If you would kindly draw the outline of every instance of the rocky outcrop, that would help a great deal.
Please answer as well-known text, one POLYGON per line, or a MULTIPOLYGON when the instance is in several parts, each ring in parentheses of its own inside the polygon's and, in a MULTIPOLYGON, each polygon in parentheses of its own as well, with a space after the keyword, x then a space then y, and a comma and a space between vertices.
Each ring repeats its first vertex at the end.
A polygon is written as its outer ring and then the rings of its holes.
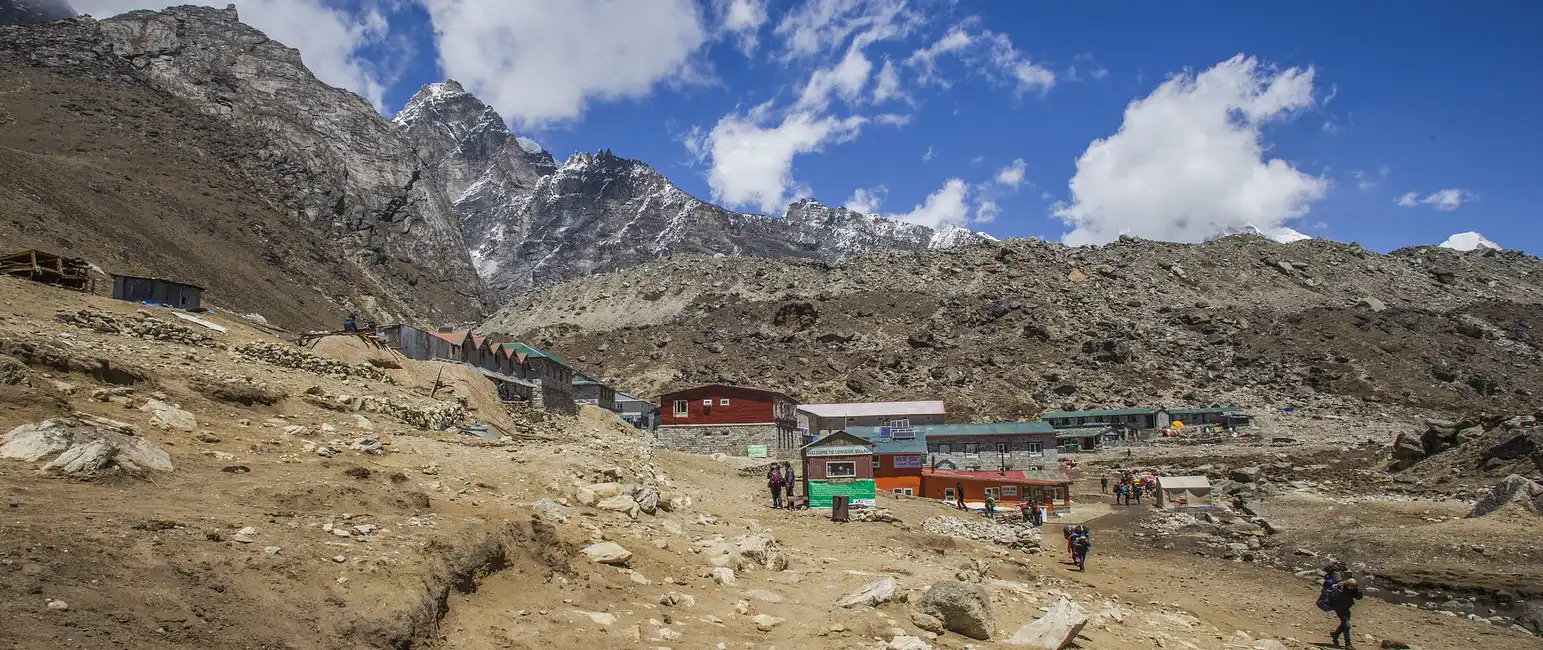
POLYGON ((401 317, 408 309, 427 315, 462 319, 486 309, 486 293, 472 268, 450 203, 433 183, 426 183, 414 146, 361 96, 322 83, 304 66, 299 52, 240 22, 234 8, 220 9, 184 6, 159 11, 135 11, 96 23, 101 45, 127 61, 147 83, 250 135, 253 153, 243 161, 248 177, 294 219, 321 227, 389 300, 377 306, 380 318, 401 317))
POLYGON ((1474 506, 1468 516, 1472 518, 1485 516, 1513 504, 1535 514, 1543 514, 1543 485, 1519 475, 1512 474, 1490 489, 1474 506))
POLYGON ((38 469, 73 476, 93 476, 109 471, 120 471, 135 474, 173 471, 173 466, 169 455, 157 446, 135 435, 131 427, 122 423, 101 419, 83 419, 70 417, 53 419, 20 426, 0 437, 0 458, 31 462, 49 460, 38 469))
POLYGON ((75 13, 65 0, 0 0, 0 25, 28 25, 70 18, 75 13))
POLYGON ((979 585, 954 582, 941 582, 931 586, 916 604, 916 611, 938 619, 947 630, 978 640, 989 640, 996 630, 995 623, 991 610, 989 594, 979 585))

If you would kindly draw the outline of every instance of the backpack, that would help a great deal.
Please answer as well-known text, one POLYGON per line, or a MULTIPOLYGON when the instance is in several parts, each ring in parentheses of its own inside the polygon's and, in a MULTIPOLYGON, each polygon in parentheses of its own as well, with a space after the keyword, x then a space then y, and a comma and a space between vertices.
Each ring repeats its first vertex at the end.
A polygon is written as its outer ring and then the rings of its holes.
POLYGON ((1326 580, 1321 590, 1316 603, 1317 608, 1325 612, 1333 611, 1334 607, 1334 596, 1333 591, 1335 582, 1332 580, 1326 580))
POLYGON ((1075 551, 1086 553, 1090 548, 1091 545, 1090 540, 1087 536, 1080 535, 1073 537, 1072 546, 1075 551))

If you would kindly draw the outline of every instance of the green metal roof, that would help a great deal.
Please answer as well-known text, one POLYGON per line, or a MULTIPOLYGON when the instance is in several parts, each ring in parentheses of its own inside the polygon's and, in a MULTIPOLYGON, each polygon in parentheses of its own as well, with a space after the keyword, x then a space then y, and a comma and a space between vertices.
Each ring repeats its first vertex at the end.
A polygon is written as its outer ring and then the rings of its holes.
POLYGON ((1023 421, 1021 422, 1007 422, 980 424, 955 424, 914 426, 918 433, 928 436, 1008 435, 1039 434, 1051 434, 1055 432, 1052 426, 1042 421, 1023 421))
POLYGON ((918 430, 914 439, 883 439, 878 437, 880 427, 870 426, 856 426, 845 429, 848 433, 873 443, 874 447, 873 454, 926 453, 926 438, 924 433, 918 430))
POLYGON ((602 385, 601 382, 581 373, 575 372, 572 383, 575 386, 602 385))
POLYGON ((524 343, 506 343, 502 346, 517 353, 532 357, 546 358, 556 362, 561 365, 573 370, 573 366, 561 358, 553 354, 539 349, 524 343))
POLYGON ((1151 415, 1156 413, 1158 409, 1144 408, 1128 408, 1124 409, 1111 409, 1076 411, 1047 411, 1041 415, 1041 419, 1054 419, 1084 417, 1096 417, 1142 415, 1151 415))

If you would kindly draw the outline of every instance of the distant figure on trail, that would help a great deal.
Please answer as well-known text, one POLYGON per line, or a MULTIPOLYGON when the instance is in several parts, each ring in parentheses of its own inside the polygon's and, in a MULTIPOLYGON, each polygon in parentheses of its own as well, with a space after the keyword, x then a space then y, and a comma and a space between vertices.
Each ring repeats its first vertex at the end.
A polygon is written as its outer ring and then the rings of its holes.
POLYGON ((956 499, 956 508, 960 510, 966 510, 967 508, 965 502, 962 481, 956 483, 955 491, 956 499))
POLYGON ((767 475, 767 484, 771 492, 773 508, 782 508, 783 479, 781 475, 779 466, 774 462, 770 468, 767 475))
POLYGON ((1107 475, 1100 478, 1101 492, 1104 493, 1108 493, 1108 488, 1109 480, 1107 475))
POLYGON ((985 500, 984 502, 985 512, 988 518, 994 521, 995 519, 995 507, 997 503, 997 500, 994 493, 990 491, 985 492, 985 500))
POLYGON ((1072 556, 1074 561, 1078 567, 1079 572, 1085 572, 1085 568, 1086 558, 1091 545, 1090 538, 1090 530, 1085 526, 1078 526, 1070 538, 1072 556))
POLYGON ((356 314, 351 313, 344 319, 343 331, 346 333, 357 333, 358 330, 356 314))
POLYGON ((1333 647, 1340 647, 1340 636, 1344 637, 1344 649, 1354 649, 1350 624, 1351 620, 1351 611, 1356 601, 1363 598, 1363 593, 1356 579, 1350 578, 1335 584, 1330 590, 1330 602, 1332 610, 1340 622, 1331 635, 1333 647))
POLYGON ((1116 488, 1116 501, 1117 505, 1129 505, 1129 500, 1131 487, 1130 484, 1122 483, 1116 488))
POLYGON ((794 509, 794 503, 795 489, 797 478, 790 462, 784 460, 782 464, 783 476, 783 480, 786 490, 786 508, 790 510, 794 509))

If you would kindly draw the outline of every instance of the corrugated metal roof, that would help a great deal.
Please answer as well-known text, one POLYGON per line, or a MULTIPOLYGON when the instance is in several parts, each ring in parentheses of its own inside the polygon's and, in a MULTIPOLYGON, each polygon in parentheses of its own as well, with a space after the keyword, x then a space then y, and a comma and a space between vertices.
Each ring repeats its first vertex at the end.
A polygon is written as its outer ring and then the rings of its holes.
POLYGON ((560 357, 530 345, 516 342, 502 344, 505 348, 513 351, 518 354, 522 354, 528 357, 546 358, 572 370, 573 366, 560 357))
POLYGON ((1044 421, 1023 421, 1021 422, 1009 422, 978 424, 921 425, 912 427, 918 432, 933 437, 944 436, 991 435, 1053 434, 1056 430, 1044 421))
POLYGON ((537 387, 534 383, 526 380, 509 376, 482 368, 473 366, 475 370, 484 375, 498 380, 533 388, 537 387))
POLYGON ((1073 483, 1071 478, 1056 470, 1035 471, 1017 470, 998 471, 992 470, 965 470, 923 469, 923 476, 946 479, 990 481, 1034 485, 1063 485, 1073 483))
POLYGON ((429 332, 430 335, 456 345, 462 345, 465 341, 468 335, 468 331, 448 332, 429 332))
POLYGON ((1158 479, 1159 487, 1165 489, 1193 489, 1200 488, 1209 489, 1211 486, 1206 476, 1160 476, 1158 479))
POLYGON ((798 409, 822 418, 880 416, 898 416, 946 414, 944 403, 940 399, 930 401, 910 401, 886 402, 807 404, 800 405, 798 409))
POLYGON ((1084 427, 1060 429, 1056 431, 1056 438, 1076 439, 1092 438, 1104 435, 1116 435, 1112 428, 1103 426, 1097 426, 1095 427, 1084 427))
POLYGON ((1040 415, 1041 419, 1052 419, 1086 417, 1097 417, 1156 414, 1157 409, 1145 408, 1128 408, 1124 409, 1111 409, 1076 411, 1048 411, 1040 415))
POLYGON ((874 454, 927 453, 925 434, 917 432, 916 437, 912 439, 879 438, 879 427, 850 427, 845 430, 850 434, 874 443, 874 454))
POLYGON ((1170 415, 1201 414, 1240 412, 1242 410, 1237 407, 1214 407, 1210 408, 1184 409, 1166 409, 1170 415))

